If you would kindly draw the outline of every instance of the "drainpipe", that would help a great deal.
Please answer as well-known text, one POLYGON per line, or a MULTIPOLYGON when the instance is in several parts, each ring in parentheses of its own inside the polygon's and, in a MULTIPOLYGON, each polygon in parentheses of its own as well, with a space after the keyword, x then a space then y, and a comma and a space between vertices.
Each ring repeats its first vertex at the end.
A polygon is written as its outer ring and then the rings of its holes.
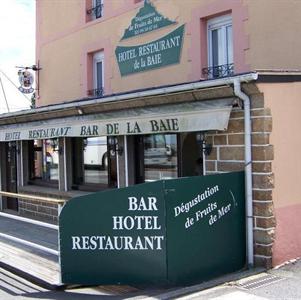
POLYGON ((245 185, 246 207, 246 211, 247 243, 247 254, 248 266, 251 267, 254 265, 253 234, 253 214, 252 191, 252 165, 251 142, 251 123, 250 104, 250 100, 249 96, 242 92, 241 87, 241 83, 239 78, 234 78, 234 92, 236 96, 244 102, 244 125, 245 129, 244 131, 245 153, 245 185))

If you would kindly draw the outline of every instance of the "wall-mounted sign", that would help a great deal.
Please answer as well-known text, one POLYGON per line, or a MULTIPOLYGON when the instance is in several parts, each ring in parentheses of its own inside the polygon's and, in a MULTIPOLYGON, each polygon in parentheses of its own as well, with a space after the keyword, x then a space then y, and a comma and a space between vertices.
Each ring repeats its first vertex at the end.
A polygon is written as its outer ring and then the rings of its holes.
POLYGON ((149 1, 145 0, 144 5, 139 11, 136 16, 132 19, 131 24, 125 31, 124 36, 123 34, 122 40, 152 31, 169 25, 176 24, 176 22, 172 21, 167 18, 163 17, 149 1))
POLYGON ((122 76, 130 74, 158 68, 172 64, 179 63, 183 40, 184 26, 186 25, 182 25, 175 30, 163 37, 157 40, 144 44, 136 46, 125 47, 121 46, 117 46, 115 52, 117 61, 119 66, 120 72, 122 76))
POLYGON ((32 73, 27 70, 19 70, 18 72, 19 80, 20 83, 22 85, 18 88, 20 92, 27 94, 35 92, 34 91, 34 89, 32 87, 34 81, 34 77, 33 77, 32 73))
MULTIPOLYGON (((150 70, 174 64, 179 63, 183 40, 184 30, 184 24, 173 31, 157 40, 144 44, 129 46, 117 46, 115 52, 121 76, 127 75, 150 70)), ((133 37, 171 25, 177 24, 178 23, 162 16, 150 2, 149 0, 145 0, 143 6, 132 20, 130 26, 126 29, 121 41, 128 38, 133 37)))
POLYGON ((244 172, 209 176, 191 177, 153 182, 115 190, 100 192, 72 199, 66 203, 60 215, 60 242, 62 281, 67 284, 140 284, 146 283, 159 284, 190 284, 241 269, 245 263, 245 215, 244 192, 244 172))

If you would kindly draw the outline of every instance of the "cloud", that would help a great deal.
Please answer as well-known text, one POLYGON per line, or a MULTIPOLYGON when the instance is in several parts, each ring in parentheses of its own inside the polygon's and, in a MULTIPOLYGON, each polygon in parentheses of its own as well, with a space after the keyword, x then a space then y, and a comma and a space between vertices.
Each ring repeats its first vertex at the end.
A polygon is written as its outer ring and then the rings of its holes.
MULTIPOLYGON (((0 70, 4 72, 14 83, 17 87, 21 84, 18 81, 17 70, 16 66, 30 66, 35 64, 35 0, 0 0, 0 30, 1 34, 0 45, 0 70)), ((28 108, 29 102, 6 78, 6 77, 0 74, 8 102, 11 109, 12 110, 28 108)), ((2 90, 0 87, 0 114, 7 111, 2 90)))

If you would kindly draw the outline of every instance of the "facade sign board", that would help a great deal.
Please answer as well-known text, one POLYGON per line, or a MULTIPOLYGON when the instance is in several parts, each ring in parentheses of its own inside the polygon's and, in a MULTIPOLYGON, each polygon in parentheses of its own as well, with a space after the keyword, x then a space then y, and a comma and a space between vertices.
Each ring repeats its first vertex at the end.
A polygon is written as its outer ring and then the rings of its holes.
POLYGON ((183 40, 184 29, 185 25, 182 25, 170 33, 163 37, 159 39, 145 44, 134 46, 122 47, 124 46, 117 46, 115 52, 117 61, 119 66, 120 72, 122 76, 153 69, 177 63, 179 63, 183 40))
POLYGON ((209 176, 184 178, 152 182, 121 189, 96 193, 71 199, 64 207, 60 215, 60 241, 62 282, 69 284, 132 284, 136 283, 171 284, 189 284, 243 268, 245 264, 245 216, 244 193, 244 172, 238 172, 209 176))
POLYGON ((151 3, 147 0, 145 0, 144 5, 139 11, 136 16, 132 19, 131 24, 125 31, 124 36, 123 34, 122 40, 152 31, 167 26, 172 25, 177 23, 168 19, 161 15, 151 3))
POLYGON ((26 140, 54 138, 61 137, 77 137, 100 136, 134 135, 141 134, 150 134, 172 132, 186 132, 204 130, 224 130, 228 127, 228 122, 231 110, 231 106, 225 106, 212 109, 207 109, 191 111, 173 112, 166 114, 150 115, 146 117, 126 117, 89 121, 75 121, 71 123, 54 124, 45 126, 23 127, 19 127, 12 129, 6 129, 0 130, 0 141, 26 140))

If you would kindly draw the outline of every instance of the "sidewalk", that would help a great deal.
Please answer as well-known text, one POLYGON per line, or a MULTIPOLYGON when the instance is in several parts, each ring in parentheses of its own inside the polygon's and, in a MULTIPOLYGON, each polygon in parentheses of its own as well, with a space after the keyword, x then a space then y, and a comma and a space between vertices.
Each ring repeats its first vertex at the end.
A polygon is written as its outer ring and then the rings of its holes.
POLYGON ((229 282, 209 289, 204 290, 181 297, 175 297, 175 299, 187 300, 188 299, 203 300, 207 299, 224 300, 235 300, 242 299, 250 300, 279 299, 301 299, 301 259, 297 260, 294 260, 284 265, 259 274, 245 277, 238 280, 229 282))
MULTIPOLYGON (((295 261, 276 269, 270 270, 266 272, 262 269, 253 269, 226 275, 210 281, 187 287, 175 287, 157 288, 149 286, 121 286, 117 285, 88 287, 75 287, 64 290, 50 291, 52 290, 65 288, 59 283, 59 270, 58 257, 54 255, 45 253, 39 250, 30 248, 26 246, 0 238, 0 266, 28 280, 46 288, 39 296, 42 299, 50 295, 55 295, 55 299, 89 299, 93 298, 102 299, 106 298, 113 299, 147 299, 151 300, 156 299, 219 299, 223 300, 234 299, 301 299, 301 260, 295 261)), ((30 241, 52 249, 57 250, 57 231, 55 230, 0 217, 0 232, 30 241)), ((30 299, 31 294, 26 294, 26 298, 30 299)))

